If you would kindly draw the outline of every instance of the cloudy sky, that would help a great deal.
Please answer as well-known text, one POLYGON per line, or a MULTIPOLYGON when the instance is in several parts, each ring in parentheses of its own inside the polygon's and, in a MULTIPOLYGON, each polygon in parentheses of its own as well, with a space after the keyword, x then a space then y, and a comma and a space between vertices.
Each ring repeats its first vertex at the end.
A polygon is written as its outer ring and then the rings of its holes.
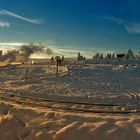
POLYGON ((121 52, 131 48, 136 52, 140 52, 140 0, 0 0, 0 47, 6 48, 17 47, 23 43, 38 42, 42 42, 46 44, 46 46, 52 47, 56 51, 67 54, 71 55, 75 53, 79 50, 86 55, 91 55, 99 51, 105 52, 109 51, 113 52, 121 52))

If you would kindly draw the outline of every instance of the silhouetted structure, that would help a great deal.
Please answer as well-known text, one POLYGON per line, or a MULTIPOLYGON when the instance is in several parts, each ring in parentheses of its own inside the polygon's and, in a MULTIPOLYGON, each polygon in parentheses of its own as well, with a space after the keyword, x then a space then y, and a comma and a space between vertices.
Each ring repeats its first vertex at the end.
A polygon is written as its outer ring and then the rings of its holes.
POLYGON ((124 59, 125 55, 125 53, 121 53, 123 54, 117 54, 117 59, 124 59))
POLYGON ((113 52, 112 57, 112 59, 115 59, 115 54, 113 52))
POLYGON ((77 61, 81 61, 85 60, 85 57, 80 54, 80 51, 78 54, 77 61))
POLYGON ((93 56, 93 60, 98 60, 100 58, 100 54, 98 53, 97 53, 93 56))
POLYGON ((53 62, 55 61, 55 58, 53 57, 51 57, 50 61, 53 62))
POLYGON ((56 75, 60 74, 58 72, 58 66, 62 66, 63 65, 64 57, 65 56, 59 57, 61 56, 56 56, 55 58, 57 67, 56 65, 56 75))
POLYGON ((93 56, 93 60, 102 60, 104 57, 102 53, 100 54, 101 53, 97 53, 93 56))
POLYGON ((101 52, 100 59, 103 59, 104 58, 102 53, 101 52))
POLYGON ((0 56, 2 56, 3 52, 4 51, 0 50, 0 56))
POLYGON ((125 55, 125 59, 127 60, 131 60, 134 59, 134 54, 132 50, 131 51, 131 47, 125 55))

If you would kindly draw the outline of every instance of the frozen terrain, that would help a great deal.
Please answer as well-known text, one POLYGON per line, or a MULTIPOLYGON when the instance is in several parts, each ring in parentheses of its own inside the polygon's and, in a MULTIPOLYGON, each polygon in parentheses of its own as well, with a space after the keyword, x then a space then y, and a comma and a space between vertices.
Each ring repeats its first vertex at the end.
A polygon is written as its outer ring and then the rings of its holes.
POLYGON ((5 103, 1 102, 0 105, 0 140, 94 140, 122 140, 140 140, 140 116, 135 114, 127 115, 123 115, 101 114, 89 114, 91 113, 85 114, 75 113, 60 111, 53 111, 49 109, 36 108, 32 108, 28 106, 19 105, 15 105, 11 103, 5 103))
POLYGON ((52 98, 79 101, 85 102, 104 103, 118 103, 137 104, 139 103, 140 83, 140 65, 115 65, 93 64, 89 65, 88 63, 83 65, 68 65, 64 67, 59 67, 59 76, 56 76, 56 67, 52 65, 24 65, 4 67, 0 69, 1 86, 1 90, 7 90, 15 93, 20 94, 38 97, 48 98, 52 98), (29 76, 25 80, 23 76, 25 67, 29 76))
MULTIPOLYGON (((4 66, 0 68, 0 93, 13 93, 17 95, 50 99, 54 99, 66 101, 93 103, 122 104, 136 107, 139 111, 140 95, 140 65, 137 64, 133 65, 124 64, 120 65, 108 64, 68 64, 59 68, 59 75, 56 77, 56 66, 52 65, 28 65, 4 66)), ((63 110, 55 110, 47 108, 36 107, 32 107, 28 105, 17 104, 8 101, 6 102, 0 101, 0 140, 67 140, 113 140, 126 140, 140 140, 140 120, 139 113, 123 114, 111 114, 106 113, 102 114, 92 113, 76 113, 63 110)))

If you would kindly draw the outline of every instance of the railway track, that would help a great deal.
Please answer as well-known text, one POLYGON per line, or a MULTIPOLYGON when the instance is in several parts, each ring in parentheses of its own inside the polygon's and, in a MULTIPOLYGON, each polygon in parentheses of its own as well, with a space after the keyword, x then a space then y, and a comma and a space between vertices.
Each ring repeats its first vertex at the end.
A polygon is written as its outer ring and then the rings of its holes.
POLYGON ((26 96, 19 95, 12 93, 0 93, 0 100, 3 101, 10 102, 18 104, 27 105, 32 107, 36 107, 47 108, 51 109, 55 111, 65 111, 69 112, 84 113, 103 113, 120 114, 139 113, 140 113, 140 111, 132 107, 127 105, 115 104, 96 104, 81 102, 77 102, 65 101, 49 99, 38 98, 26 96))

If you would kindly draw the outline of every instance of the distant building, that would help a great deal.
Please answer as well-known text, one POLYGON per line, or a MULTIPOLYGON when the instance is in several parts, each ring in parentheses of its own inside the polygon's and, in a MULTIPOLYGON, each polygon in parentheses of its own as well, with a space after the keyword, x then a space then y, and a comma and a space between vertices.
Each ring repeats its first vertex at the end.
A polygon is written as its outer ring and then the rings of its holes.
POLYGON ((117 59, 124 59, 124 58, 126 54, 124 53, 120 53, 122 54, 117 54, 117 59))

